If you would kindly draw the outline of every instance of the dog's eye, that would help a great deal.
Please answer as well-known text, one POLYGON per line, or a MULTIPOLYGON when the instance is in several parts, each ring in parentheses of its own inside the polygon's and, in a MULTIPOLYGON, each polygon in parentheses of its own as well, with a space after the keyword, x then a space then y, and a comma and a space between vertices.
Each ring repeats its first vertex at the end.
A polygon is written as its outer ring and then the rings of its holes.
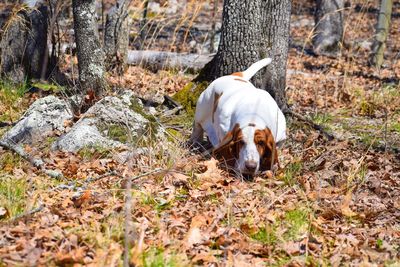
POLYGON ((245 144, 244 140, 239 140, 238 143, 240 146, 246 145, 245 144))
POLYGON ((264 146, 264 142, 261 140, 257 142, 257 145, 262 146, 264 146))

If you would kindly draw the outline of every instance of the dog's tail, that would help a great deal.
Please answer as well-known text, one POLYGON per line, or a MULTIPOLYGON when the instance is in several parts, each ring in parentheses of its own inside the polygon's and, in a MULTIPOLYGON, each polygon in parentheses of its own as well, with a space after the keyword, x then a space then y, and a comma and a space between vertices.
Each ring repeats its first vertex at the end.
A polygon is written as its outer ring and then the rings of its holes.
POLYGON ((249 81, 258 71, 268 65, 272 62, 272 59, 270 58, 265 58, 263 59, 258 61, 254 63, 246 70, 245 71, 232 74, 232 75, 239 76, 245 80, 249 81))

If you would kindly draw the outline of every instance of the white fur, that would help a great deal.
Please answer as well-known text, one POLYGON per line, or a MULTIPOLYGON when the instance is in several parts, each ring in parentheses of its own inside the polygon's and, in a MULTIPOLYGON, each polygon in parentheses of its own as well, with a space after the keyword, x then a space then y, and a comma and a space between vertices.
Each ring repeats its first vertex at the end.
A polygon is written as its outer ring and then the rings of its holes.
POLYGON ((240 125, 244 138, 245 145, 241 149, 236 167, 240 172, 245 172, 245 162, 251 160, 258 162, 257 171, 259 167, 260 156, 254 143, 254 133, 256 129, 262 129, 269 128, 273 134, 276 144, 286 138, 286 121, 282 112, 275 101, 267 91, 258 89, 248 81, 257 71, 272 62, 270 58, 266 58, 255 63, 245 71, 243 72, 243 78, 231 75, 221 77, 212 82, 209 86, 200 96, 197 102, 194 125, 191 140, 192 142, 201 141, 203 137, 203 131, 205 131, 214 148, 218 147, 228 131, 232 130, 236 123, 240 125), (213 120, 213 111, 215 95, 221 95, 214 116, 214 123, 213 120), (255 124, 255 127, 249 126, 249 122, 255 124))

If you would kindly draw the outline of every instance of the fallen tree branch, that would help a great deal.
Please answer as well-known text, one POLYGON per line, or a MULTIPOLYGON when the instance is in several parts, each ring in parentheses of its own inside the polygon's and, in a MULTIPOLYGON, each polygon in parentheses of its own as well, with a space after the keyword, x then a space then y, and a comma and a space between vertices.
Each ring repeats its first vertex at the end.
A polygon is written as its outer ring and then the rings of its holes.
POLYGON ((57 186, 50 190, 53 191, 61 189, 64 190, 64 189, 71 190, 75 190, 77 189, 82 190, 86 189, 87 185, 91 182, 97 181, 110 176, 121 176, 121 175, 114 171, 112 171, 96 177, 89 177, 83 181, 79 181, 79 180, 72 181, 66 184, 62 184, 57 186), (76 185, 81 184, 81 186, 78 186, 76 185))
POLYGON ((129 50, 128 55, 127 64, 134 65, 138 65, 149 69, 155 71, 162 69, 177 69, 186 71, 187 70, 197 71, 201 69, 211 60, 214 55, 210 54, 206 55, 195 54, 185 53, 165 52, 161 51, 151 51, 147 50, 137 51, 129 50))
POLYGON ((0 141, 0 146, 4 148, 12 151, 16 153, 29 162, 35 167, 37 168, 43 173, 51 177, 51 178, 60 179, 64 179, 64 177, 61 171, 55 170, 49 170, 45 168, 45 164, 43 160, 40 158, 34 158, 26 152, 25 151, 22 147, 16 144, 11 144, 8 142, 1 140, 0 141))
MULTIPOLYGON (((339 141, 343 141, 347 140, 345 138, 341 138, 332 133, 327 132, 324 128, 324 127, 320 125, 315 123, 308 118, 297 113, 291 110, 286 110, 284 113, 293 117, 305 123, 323 134, 327 137, 330 142, 334 139, 335 139, 339 141)), ((398 147, 388 147, 384 145, 380 144, 373 144, 369 146, 371 147, 371 148, 378 151, 385 152, 389 150, 396 154, 400 153, 400 148, 398 147)), ((367 145, 358 139, 355 140, 358 144, 367 145)))
POLYGON ((324 128, 324 127, 320 125, 315 123, 311 120, 310 119, 305 117, 294 111, 290 110, 286 110, 284 113, 293 117, 305 123, 310 126, 316 130, 320 132, 327 137, 329 141, 333 140, 334 139, 339 139, 332 134, 327 132, 324 128))
POLYGON ((44 207, 43 204, 40 204, 38 207, 24 213, 17 215, 9 220, 6 221, 6 223, 13 223, 20 219, 28 217, 36 213, 42 211, 44 207))

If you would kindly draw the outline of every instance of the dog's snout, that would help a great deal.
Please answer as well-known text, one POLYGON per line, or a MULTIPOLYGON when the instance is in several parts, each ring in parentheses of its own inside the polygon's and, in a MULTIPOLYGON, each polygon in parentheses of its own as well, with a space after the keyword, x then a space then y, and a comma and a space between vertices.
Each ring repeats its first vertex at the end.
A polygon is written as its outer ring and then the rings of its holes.
POLYGON ((248 160, 250 161, 246 161, 245 164, 246 169, 250 172, 255 172, 257 168, 257 162, 252 160, 248 160))

